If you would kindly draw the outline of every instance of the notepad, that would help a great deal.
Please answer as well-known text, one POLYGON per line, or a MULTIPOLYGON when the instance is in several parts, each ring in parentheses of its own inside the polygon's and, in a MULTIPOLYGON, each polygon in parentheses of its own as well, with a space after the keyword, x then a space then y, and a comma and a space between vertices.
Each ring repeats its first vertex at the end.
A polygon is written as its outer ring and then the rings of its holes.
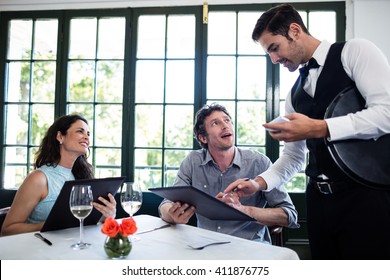
MULTIPOLYGON (((125 179, 125 177, 109 177, 111 178, 91 179, 83 179, 68 181, 66 181, 57 198, 41 230, 41 232, 57 230, 74 227, 78 227, 80 224, 79 220, 71 213, 69 205, 70 194, 73 185, 91 185, 94 201, 98 201, 97 199, 101 196, 108 199, 108 193, 115 195, 125 179)), ((102 215, 99 211, 94 208, 90 214, 84 221, 84 225, 90 225, 97 224, 102 215)))
POLYGON ((174 202, 178 201, 186 204, 193 205, 196 209, 196 213, 201 215, 212 220, 234 220, 255 221, 255 219, 237 209, 230 206, 216 198, 192 186, 174 186, 176 187, 154 188, 149 188, 149 190, 153 192, 162 197, 174 202))

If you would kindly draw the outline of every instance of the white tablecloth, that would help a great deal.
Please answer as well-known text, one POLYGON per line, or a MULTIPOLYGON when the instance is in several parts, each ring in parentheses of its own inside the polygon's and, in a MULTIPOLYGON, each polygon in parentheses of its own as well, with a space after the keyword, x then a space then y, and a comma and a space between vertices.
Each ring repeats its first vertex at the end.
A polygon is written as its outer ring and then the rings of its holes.
MULTIPOLYGON (((134 241, 132 250, 127 259, 142 260, 204 260, 208 259, 221 260, 259 259, 272 260, 290 259, 295 260, 299 259, 295 251, 285 248, 264 244, 206 230, 187 225, 173 225, 169 227, 139 235, 139 240, 134 241), (191 249, 188 245, 207 240, 231 241, 227 244, 209 246, 201 250, 191 249)), ((51 241, 53 245, 49 246, 31 233, 0 237, 0 260, 15 260, 19 259, 26 260, 38 259, 71 260, 80 259, 95 260, 107 258, 103 248, 104 241, 106 237, 101 231, 101 225, 84 227, 84 241, 93 244, 86 250, 74 250, 69 247, 79 239, 79 228, 73 228, 62 230, 42 233, 42 235, 51 241)), ((166 224, 159 218, 146 215, 135 216, 139 232, 166 224)))

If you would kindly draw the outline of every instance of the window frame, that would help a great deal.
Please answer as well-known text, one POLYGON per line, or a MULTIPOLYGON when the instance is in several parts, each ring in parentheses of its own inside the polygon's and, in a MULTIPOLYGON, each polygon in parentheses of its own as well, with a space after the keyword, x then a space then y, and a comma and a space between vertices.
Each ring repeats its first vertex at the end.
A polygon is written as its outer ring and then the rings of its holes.
MULTIPOLYGON (((67 71, 66 54, 69 50, 69 44, 63 42, 69 42, 69 26, 70 18, 77 17, 93 17, 122 16, 126 18, 125 52, 123 61, 128 61, 124 66, 122 132, 129 128, 128 133, 122 133, 121 174, 130 180, 134 180, 134 139, 135 119, 134 115, 135 101, 135 56, 137 32, 137 20, 138 16, 146 14, 181 13, 194 13, 196 18, 195 63, 195 73, 194 95, 194 113, 207 103, 206 87, 207 83, 205 59, 207 55, 207 26, 202 24, 203 6, 187 6, 183 7, 168 7, 101 9, 72 10, 54 11, 36 11, 0 12, 0 37, 7 38, 8 34, 8 24, 11 19, 18 19, 57 18, 59 28, 57 50, 57 70, 55 94, 54 117, 66 114, 67 106, 67 71)), ((5 74, 7 40, 0 40, 0 123, 1 127, 0 138, 2 145, 0 149, 0 175, 2 182, 0 188, 4 188, 5 144, 5 133, 4 129, 5 113, 5 74)), ((267 66, 266 117, 267 121, 272 119, 279 114, 279 66, 273 64, 267 55, 267 66)), ((316 11, 331 10, 336 12, 336 31, 337 41, 345 41, 345 2, 322 2, 320 3, 292 3, 297 10, 316 11)), ((215 5, 209 6, 209 11, 251 11, 255 10, 264 11, 277 4, 239 4, 235 5, 215 5)), ((266 134, 266 154, 273 162, 279 157, 279 143, 266 134)), ((193 150, 200 147, 194 139, 193 150)), ((31 164, 27 162, 29 169, 31 164)))

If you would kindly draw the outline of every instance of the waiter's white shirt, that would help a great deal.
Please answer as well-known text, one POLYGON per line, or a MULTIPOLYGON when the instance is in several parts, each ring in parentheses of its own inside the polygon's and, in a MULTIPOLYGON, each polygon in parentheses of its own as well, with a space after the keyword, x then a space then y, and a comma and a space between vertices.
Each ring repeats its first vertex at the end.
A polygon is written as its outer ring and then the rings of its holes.
MULTIPOLYGON (((355 82, 358 89, 366 101, 367 108, 356 113, 338 117, 326 119, 330 135, 329 140, 332 141, 353 138, 366 139, 377 138, 382 135, 390 133, 390 67, 387 58, 379 48, 370 41, 363 39, 352 39, 347 41, 342 51, 341 60, 344 69, 349 77, 355 82)), ((266 181, 268 186, 267 191, 286 182, 298 172, 301 170, 305 161, 307 151, 305 140, 285 143, 284 149, 282 154, 272 167, 260 175, 266 181)), ((331 45, 330 43, 323 40, 312 56, 317 60, 320 67, 311 69, 304 85, 304 89, 310 96, 314 96, 318 78, 322 70, 331 45)), ((286 99, 286 114, 294 113, 295 111, 291 104, 291 90, 286 99)))

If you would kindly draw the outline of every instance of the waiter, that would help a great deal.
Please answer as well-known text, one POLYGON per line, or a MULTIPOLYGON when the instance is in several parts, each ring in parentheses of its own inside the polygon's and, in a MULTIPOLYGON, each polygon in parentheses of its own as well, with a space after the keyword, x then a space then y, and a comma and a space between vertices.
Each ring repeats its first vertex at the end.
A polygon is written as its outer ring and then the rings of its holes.
POLYGON ((276 186, 286 182, 301 169, 305 161, 307 151, 309 151, 309 162, 305 172, 310 179, 306 190, 308 230, 312 259, 390 259, 390 189, 380 190, 368 187, 350 179, 337 165, 332 158, 325 144, 324 137, 330 141, 342 140, 354 138, 367 139, 377 138, 390 132, 390 67, 384 54, 371 42, 361 39, 357 39, 331 44, 326 41, 321 41, 311 36, 297 11, 290 4, 283 4, 272 8, 261 15, 253 31, 252 38, 260 44, 270 57, 273 63, 279 63, 293 72, 301 65, 301 74, 287 98, 286 103, 287 122, 278 124, 264 124, 264 128, 276 130, 269 133, 274 139, 286 142, 283 153, 273 166, 253 180, 247 181, 239 180, 229 185, 225 192, 231 191, 238 183, 238 195, 243 196, 250 195, 259 190, 271 190, 276 186), (352 114, 324 120, 325 111, 337 94, 347 87, 355 85, 365 100, 367 108, 352 114))

